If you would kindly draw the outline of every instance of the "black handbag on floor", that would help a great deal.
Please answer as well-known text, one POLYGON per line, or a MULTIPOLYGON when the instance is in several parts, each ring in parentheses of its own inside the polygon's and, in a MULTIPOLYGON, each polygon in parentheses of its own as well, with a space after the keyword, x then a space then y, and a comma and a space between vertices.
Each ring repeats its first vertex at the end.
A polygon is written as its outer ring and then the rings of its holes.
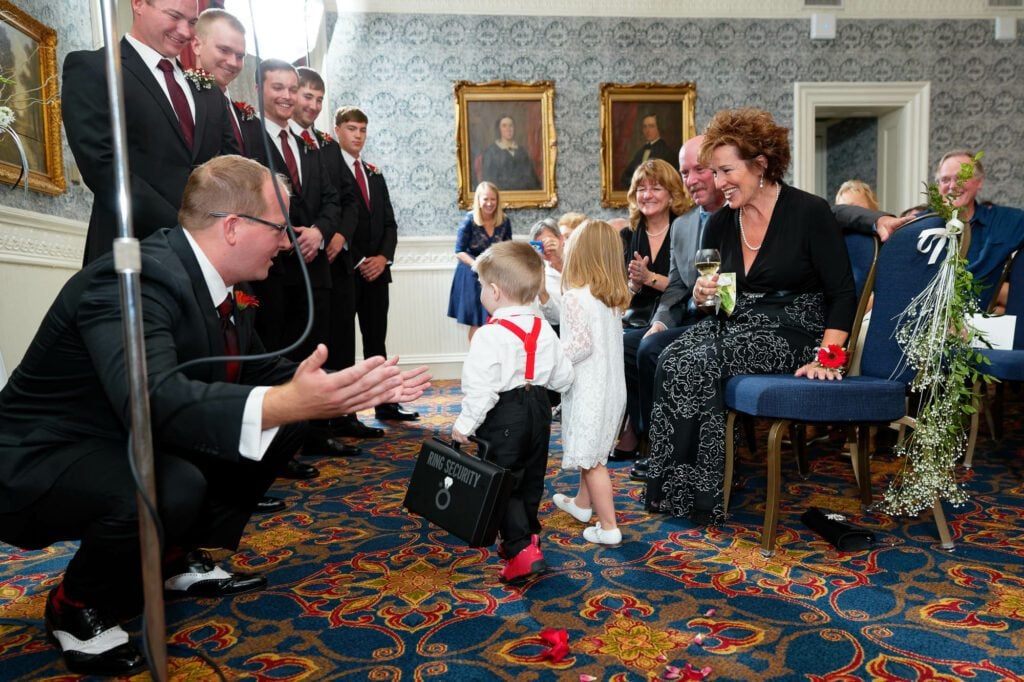
POLYGON ((513 481, 507 470, 487 461, 488 443, 471 436, 478 449, 478 456, 473 456, 459 449, 459 445, 432 438, 423 443, 406 494, 404 505, 410 512, 421 516, 464 541, 472 547, 494 545, 500 520, 505 512, 513 481))
POLYGON ((803 513, 801 519, 804 524, 836 547, 840 551, 858 551, 868 549, 875 540, 874 533, 849 523, 845 515, 812 507, 803 513))

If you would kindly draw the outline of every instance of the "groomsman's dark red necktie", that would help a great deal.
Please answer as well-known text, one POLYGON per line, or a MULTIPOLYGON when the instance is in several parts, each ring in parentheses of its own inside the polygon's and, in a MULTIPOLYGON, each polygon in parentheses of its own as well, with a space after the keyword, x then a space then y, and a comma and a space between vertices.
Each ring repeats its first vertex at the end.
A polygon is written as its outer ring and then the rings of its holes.
POLYGON ((285 130, 281 130, 279 134, 281 141, 282 151, 293 187, 293 194, 301 194, 301 188, 298 169, 295 157, 290 147, 288 139, 289 133, 285 130))
MULTIPOLYGON (((217 306, 221 329, 224 339, 225 355, 232 356, 238 356, 240 352, 237 330, 231 319, 234 309, 232 293, 230 291, 224 301, 217 306)), ((236 383, 240 372, 240 363, 236 361, 227 361, 226 366, 226 376, 228 382, 236 383)))
POLYGON ((367 184, 361 161, 357 159, 354 164, 355 178, 360 189, 367 208, 370 208, 370 204, 367 184))
POLYGON ((241 134, 239 126, 232 103, 226 98, 225 98, 228 114, 232 124, 232 128, 236 142, 242 155, 245 155, 245 146, 241 134))
POLYGON ((189 149, 193 147, 194 133, 194 120, 184 92, 173 76, 174 67, 168 59, 161 59, 158 63, 158 67, 164 74, 165 81, 173 108, 178 118, 180 127, 189 149))

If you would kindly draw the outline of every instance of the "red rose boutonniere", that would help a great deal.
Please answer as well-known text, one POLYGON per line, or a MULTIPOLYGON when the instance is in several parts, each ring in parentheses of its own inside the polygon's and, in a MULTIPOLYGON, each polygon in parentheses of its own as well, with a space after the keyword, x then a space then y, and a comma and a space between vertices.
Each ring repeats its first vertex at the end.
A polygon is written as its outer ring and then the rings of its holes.
POLYGON ((184 70, 184 77, 193 84, 195 88, 199 90, 206 89, 211 89, 215 81, 213 75, 199 67, 184 70))
POLYGON ((247 121, 254 120, 257 115, 256 111, 253 105, 243 101, 233 101, 233 105, 239 113, 243 121, 247 121))
POLYGON ((315 133, 320 142, 321 146, 334 142, 334 139, 326 132, 319 131, 315 131, 315 133))
POLYGON ((367 170, 369 175, 380 175, 382 174, 379 168, 371 164, 363 162, 367 170))
POLYGON ((827 347, 819 348, 817 354, 817 361, 823 368, 840 370, 845 366, 847 359, 846 351, 840 346, 836 344, 829 344, 827 347))
POLYGON ((243 291, 235 291, 234 295, 236 307, 240 311, 244 310, 250 307, 254 308, 258 308, 260 304, 258 298, 243 291))
POLYGON ((319 148, 307 131, 303 131, 299 137, 303 144, 305 151, 315 151, 319 148))

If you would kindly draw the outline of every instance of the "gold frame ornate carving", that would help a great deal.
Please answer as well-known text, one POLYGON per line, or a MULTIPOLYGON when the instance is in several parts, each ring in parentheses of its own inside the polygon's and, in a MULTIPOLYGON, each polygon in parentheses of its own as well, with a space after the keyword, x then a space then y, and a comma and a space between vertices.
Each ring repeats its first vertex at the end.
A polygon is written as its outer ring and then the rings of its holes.
POLYGON ((501 80, 481 83, 457 81, 454 86, 455 107, 458 198, 460 208, 467 209, 472 207, 474 191, 478 180, 486 179, 480 169, 483 152, 494 140, 495 119, 508 115, 517 120, 516 142, 526 139, 525 147, 536 172, 536 160, 541 160, 541 171, 535 173, 540 186, 536 189, 508 190, 499 186, 503 206, 507 208, 522 208, 526 207, 549 208, 557 205, 556 177, 555 168, 557 153, 554 119, 554 82, 549 80, 526 83, 514 81, 501 80))
MULTIPOLYGON (((66 192, 61 131, 61 116, 57 64, 57 35, 55 30, 41 23, 7 0, 0 0, 0 17, 6 30, 15 30, 27 36, 37 46, 34 54, 27 55, 27 59, 38 59, 38 81, 32 80, 27 91, 15 91, 2 102, 13 109, 17 117, 14 125, 23 143, 42 142, 42 168, 39 163, 33 164, 35 154, 29 154, 28 187, 35 191, 56 195, 66 192)), ((21 172, 21 166, 0 160, 0 182, 13 185, 21 172)), ((18 71, 26 65, 16 63, 12 65, 4 64, 4 75, 11 75, 12 70, 17 81, 18 71)), ((6 88, 24 88, 24 82, 16 82, 6 88)), ((0 139, 0 144, 13 144, 8 140, 0 139)))
POLYGON ((696 133, 695 120, 696 84, 692 82, 669 84, 647 82, 634 84, 600 83, 601 169, 601 206, 608 208, 619 208, 627 206, 627 190, 614 186, 619 172, 629 163, 623 164, 621 155, 616 159, 616 143, 622 135, 633 133, 615 129, 619 112, 612 110, 618 105, 631 106, 635 104, 633 119, 637 118, 635 110, 644 105, 663 111, 674 109, 674 105, 679 105, 679 121, 674 119, 670 122, 674 137, 677 131, 679 136, 675 150, 696 133))

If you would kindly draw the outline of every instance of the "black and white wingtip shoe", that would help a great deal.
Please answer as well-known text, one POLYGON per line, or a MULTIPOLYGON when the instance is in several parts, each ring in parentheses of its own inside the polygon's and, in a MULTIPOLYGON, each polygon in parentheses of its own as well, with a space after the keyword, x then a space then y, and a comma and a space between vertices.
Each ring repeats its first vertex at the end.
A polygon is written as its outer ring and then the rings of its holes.
POLYGON ((165 579, 165 591, 174 596, 204 597, 210 598, 231 596, 265 589, 267 585, 266 578, 261 575, 230 572, 215 564, 207 550, 193 550, 184 557, 184 565, 176 567, 182 569, 165 579))
POLYGON ((56 605, 54 590, 48 598, 45 610, 45 626, 48 637, 60 650, 70 672, 85 675, 114 676, 130 675, 144 668, 145 662, 143 656, 130 641, 128 635, 115 620, 108 618, 100 610, 85 606, 78 607, 66 604, 56 605))

